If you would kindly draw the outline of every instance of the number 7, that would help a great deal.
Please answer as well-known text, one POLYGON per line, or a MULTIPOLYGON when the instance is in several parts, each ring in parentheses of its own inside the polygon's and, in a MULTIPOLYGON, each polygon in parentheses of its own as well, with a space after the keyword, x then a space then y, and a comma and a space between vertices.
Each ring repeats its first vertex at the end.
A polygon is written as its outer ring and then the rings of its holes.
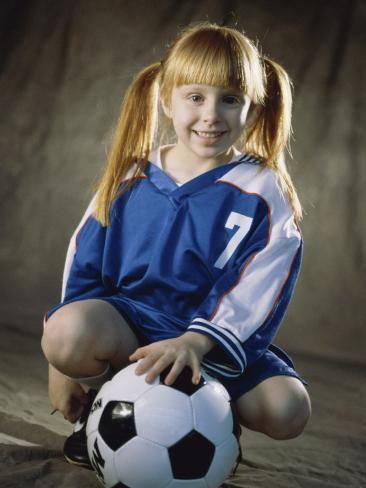
POLYGON ((214 265, 217 268, 222 269, 226 264, 233 254, 240 243, 244 238, 251 226, 253 218, 246 216, 236 212, 231 212, 225 224, 226 228, 232 229, 236 226, 238 226, 238 230, 232 236, 226 247, 217 260, 214 265))

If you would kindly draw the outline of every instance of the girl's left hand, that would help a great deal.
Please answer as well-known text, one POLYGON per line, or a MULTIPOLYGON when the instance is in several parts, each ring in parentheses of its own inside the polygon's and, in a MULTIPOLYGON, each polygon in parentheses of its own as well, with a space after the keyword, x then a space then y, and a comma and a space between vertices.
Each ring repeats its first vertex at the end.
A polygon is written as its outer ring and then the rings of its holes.
POLYGON ((198 384, 201 376, 200 371, 200 364, 203 357, 216 343, 209 336, 194 332, 187 332, 182 335, 175 338, 159 341, 137 349, 129 358, 132 361, 142 360, 135 370, 137 375, 142 375, 148 371, 146 378, 146 382, 150 383, 154 381, 157 376, 171 364, 173 364, 165 380, 165 385, 172 385, 186 365, 192 369, 192 383, 198 384))

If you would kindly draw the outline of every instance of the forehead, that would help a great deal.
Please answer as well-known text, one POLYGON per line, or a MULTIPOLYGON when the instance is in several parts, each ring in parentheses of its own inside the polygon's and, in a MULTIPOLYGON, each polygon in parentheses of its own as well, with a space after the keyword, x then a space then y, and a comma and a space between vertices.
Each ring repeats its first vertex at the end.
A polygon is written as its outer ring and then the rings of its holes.
POLYGON ((173 93, 186 93, 197 92, 205 94, 215 95, 234 94, 245 96, 244 92, 236 87, 226 87, 195 83, 191 84, 184 84, 173 87, 173 93))
POLYGON ((212 86, 229 88, 234 87, 241 93, 247 93, 253 102, 257 103, 263 100, 265 92, 262 64, 257 49, 244 35, 233 29, 221 27, 198 27, 187 31, 173 44, 163 62, 163 68, 160 79, 160 91, 163 99, 168 100, 175 87, 179 87, 183 85, 200 84, 212 86))

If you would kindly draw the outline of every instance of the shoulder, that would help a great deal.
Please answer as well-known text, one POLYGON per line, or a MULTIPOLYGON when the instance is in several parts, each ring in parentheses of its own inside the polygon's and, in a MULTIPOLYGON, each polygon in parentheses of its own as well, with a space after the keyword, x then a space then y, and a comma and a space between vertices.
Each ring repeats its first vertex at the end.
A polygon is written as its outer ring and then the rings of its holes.
POLYGON ((272 236, 287 237, 288 232, 291 234, 295 233, 299 235, 299 231, 295 223, 293 211, 287 197, 281 187, 279 175, 276 171, 270 168, 263 166, 260 161, 246 154, 241 160, 241 164, 236 166, 221 177, 217 182, 225 183, 233 186, 244 194, 256 196, 266 207, 271 224, 272 236))
POLYGON ((231 184, 240 190, 245 193, 256 195, 260 198, 262 198, 270 203, 271 201, 277 199, 281 191, 277 175, 275 171, 262 165, 261 162, 252 157, 250 160, 248 155, 240 160, 241 162, 218 179, 219 182, 231 184))

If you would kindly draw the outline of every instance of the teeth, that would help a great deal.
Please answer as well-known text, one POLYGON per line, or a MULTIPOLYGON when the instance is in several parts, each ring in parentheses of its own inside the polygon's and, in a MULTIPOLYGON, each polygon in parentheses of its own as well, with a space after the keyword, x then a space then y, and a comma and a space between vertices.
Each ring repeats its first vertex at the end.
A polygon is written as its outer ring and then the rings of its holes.
POLYGON ((208 138, 216 137, 224 133, 222 132, 211 132, 197 131, 193 131, 200 136, 208 138))

